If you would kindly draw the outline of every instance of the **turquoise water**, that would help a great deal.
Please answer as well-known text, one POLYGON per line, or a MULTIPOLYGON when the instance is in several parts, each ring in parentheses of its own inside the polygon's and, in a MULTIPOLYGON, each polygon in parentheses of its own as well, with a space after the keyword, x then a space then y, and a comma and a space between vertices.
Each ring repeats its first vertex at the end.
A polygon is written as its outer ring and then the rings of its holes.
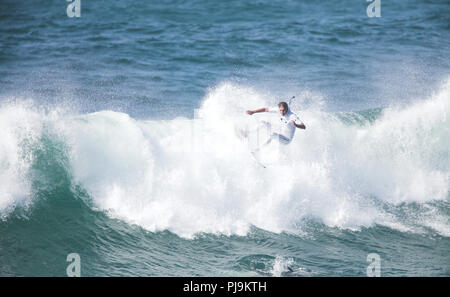
POLYGON ((382 2, 382 18, 367 18, 367 1, 112 1, 82 1, 81 18, 67 18, 65 1, 4 1, 0 2, 0 276, 65 276, 68 253, 79 253, 83 276, 366 276, 367 255, 374 252, 381 257, 381 276, 448 276, 450 272, 450 203, 449 199, 450 95, 449 25, 450 5, 445 1, 382 2), (307 125, 306 131, 299 130, 289 147, 269 147, 264 158, 268 168, 263 169, 250 158, 248 145, 234 133, 274 119, 265 115, 246 116, 244 110, 271 105, 296 95, 291 107, 307 125))

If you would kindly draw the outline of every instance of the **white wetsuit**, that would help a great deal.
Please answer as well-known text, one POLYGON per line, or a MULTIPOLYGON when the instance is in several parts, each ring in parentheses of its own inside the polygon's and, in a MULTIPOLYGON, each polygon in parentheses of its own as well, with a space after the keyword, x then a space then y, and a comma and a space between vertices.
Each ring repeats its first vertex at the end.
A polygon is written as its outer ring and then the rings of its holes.
MULTIPOLYGON (((296 128, 291 121, 297 124, 301 124, 302 123, 299 117, 294 113, 289 110, 285 115, 279 114, 278 127, 277 132, 272 133, 271 137, 266 143, 266 144, 270 143, 273 139, 277 139, 280 143, 285 144, 289 144, 292 140, 294 136, 296 128)), ((269 112, 279 112, 279 107, 272 107, 274 108, 269 108, 269 112)))

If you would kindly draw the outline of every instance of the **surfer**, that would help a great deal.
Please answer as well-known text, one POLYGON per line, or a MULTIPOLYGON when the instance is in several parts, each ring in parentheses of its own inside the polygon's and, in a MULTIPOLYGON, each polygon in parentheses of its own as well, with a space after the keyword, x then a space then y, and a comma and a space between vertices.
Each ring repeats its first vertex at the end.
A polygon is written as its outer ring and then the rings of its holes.
POLYGON ((270 108, 266 107, 253 110, 247 110, 246 113, 252 116, 254 113, 269 112, 279 112, 280 114, 279 129, 278 133, 273 133, 267 141, 259 148, 254 151, 255 152, 259 150, 262 147, 269 144, 274 139, 279 141, 279 143, 286 145, 290 143, 294 136, 296 128, 302 129, 306 129, 306 127, 296 114, 289 110, 288 104, 285 102, 280 102, 277 107, 270 108))

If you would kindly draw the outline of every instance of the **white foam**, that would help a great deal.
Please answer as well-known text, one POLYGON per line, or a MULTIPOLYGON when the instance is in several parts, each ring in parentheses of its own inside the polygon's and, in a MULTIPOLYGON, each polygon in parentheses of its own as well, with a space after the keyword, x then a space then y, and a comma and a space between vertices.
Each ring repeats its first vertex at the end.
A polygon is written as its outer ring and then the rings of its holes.
MULTIPOLYGON (((281 153, 265 170, 251 159, 247 144, 236 136, 236 128, 251 127, 257 124, 259 119, 272 120, 267 114, 246 115, 245 110, 274 104, 267 94, 261 94, 249 87, 225 82, 209 91, 199 111, 200 119, 179 118, 165 121, 138 121, 122 113, 108 111, 62 118, 56 117, 46 120, 59 135, 69 149, 70 172, 75 183, 87 190, 95 207, 115 216, 153 231, 168 229, 182 236, 190 237, 199 232, 246 235, 251 225, 274 232, 293 231, 304 218, 314 218, 329 226, 354 229, 381 224, 409 229, 397 218, 383 209, 384 204, 395 205, 414 202, 423 204, 431 201, 448 199, 449 169, 448 161, 449 125, 448 119, 450 86, 448 81, 440 91, 430 98, 401 109, 389 108, 373 123, 347 125, 330 113, 322 112, 318 103, 302 110, 301 100, 296 110, 307 126, 306 131, 298 130, 292 144, 280 149, 281 153)), ((24 110, 24 114, 2 108, 0 122, 3 128, 0 182, 2 186, 1 207, 5 208, 30 194, 25 175, 29 162, 23 162, 19 150, 21 136, 16 127, 31 127, 43 120, 33 119, 32 112, 24 110), (21 124, 21 117, 31 117, 21 124)), ((448 234, 450 224, 440 221, 432 224, 442 234, 448 234)))
POLYGON ((14 104, 10 103, 0 106, 0 217, 4 218, 16 207, 25 207, 31 202, 31 191, 30 179, 28 175, 32 160, 31 146, 36 142, 40 134, 40 126, 41 122, 39 114, 33 111, 29 102, 25 102, 21 104, 14 104))
POLYGON ((273 276, 278 277, 282 276, 282 274, 287 272, 292 271, 290 267, 293 263, 294 265, 294 260, 291 258, 285 258, 278 255, 275 259, 274 262, 273 266, 270 272, 273 276))

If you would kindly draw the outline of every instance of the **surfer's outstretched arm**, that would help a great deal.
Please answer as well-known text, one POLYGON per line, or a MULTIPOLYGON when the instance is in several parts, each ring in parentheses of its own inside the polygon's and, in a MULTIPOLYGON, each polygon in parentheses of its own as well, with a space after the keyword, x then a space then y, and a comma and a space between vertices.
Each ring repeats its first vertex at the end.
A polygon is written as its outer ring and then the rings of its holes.
POLYGON ((268 112, 269 110, 269 108, 265 107, 264 108, 260 108, 255 110, 247 110, 246 113, 250 115, 255 114, 253 113, 268 112))
POLYGON ((296 128, 305 129, 306 129, 306 127, 303 122, 299 124, 296 124, 293 120, 292 123, 296 128))

